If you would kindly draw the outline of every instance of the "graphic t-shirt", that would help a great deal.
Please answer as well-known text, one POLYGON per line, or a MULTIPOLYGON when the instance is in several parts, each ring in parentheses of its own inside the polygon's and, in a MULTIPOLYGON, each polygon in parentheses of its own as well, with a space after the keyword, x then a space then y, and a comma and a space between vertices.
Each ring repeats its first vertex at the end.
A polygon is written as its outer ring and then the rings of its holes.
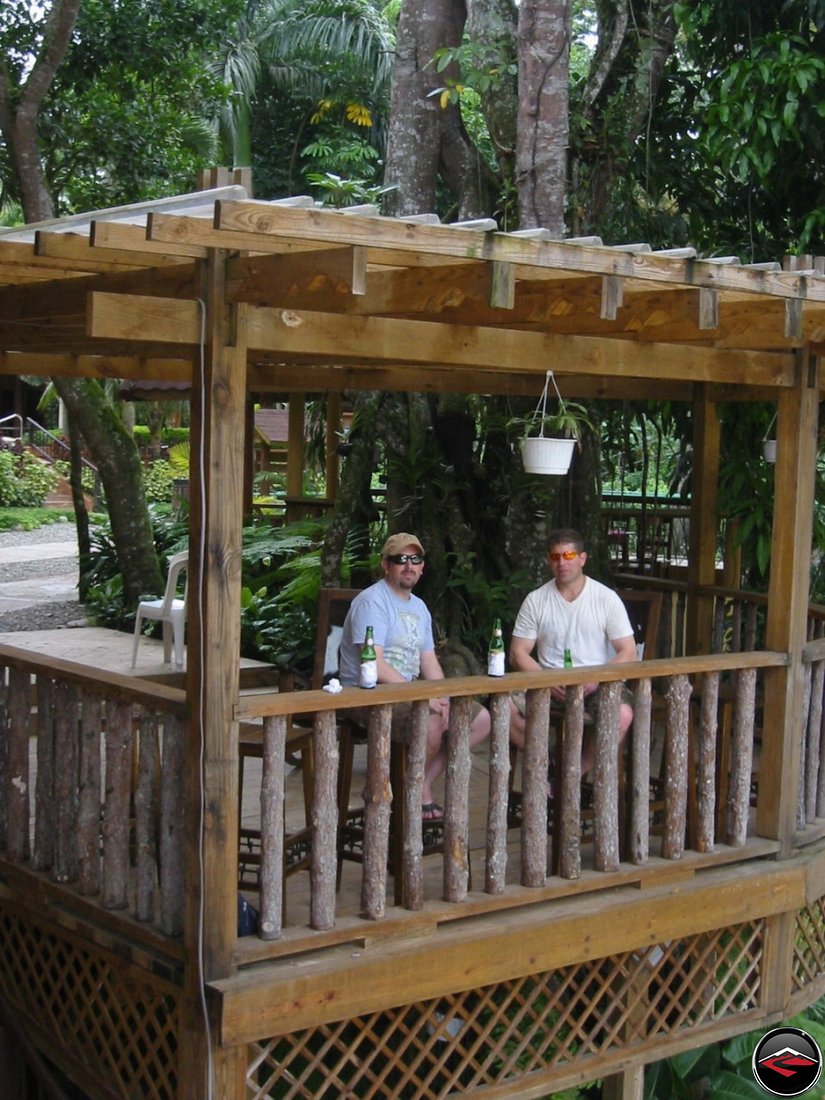
POLYGON ((615 591, 587 576, 583 589, 573 601, 569 602, 558 592, 555 579, 527 595, 521 607, 514 626, 513 636, 536 640, 536 659, 541 666, 547 668, 563 667, 565 649, 569 649, 574 667, 608 663, 616 653, 609 641, 633 636, 633 630, 623 602, 615 591))
POLYGON ((356 685, 359 680, 360 654, 367 626, 372 626, 375 644, 382 647, 384 660, 409 681, 418 678, 420 671, 420 653, 434 649, 431 614, 423 601, 410 592, 409 600, 397 595, 385 580, 381 579, 354 598, 344 624, 339 661, 339 679, 344 686, 356 685))

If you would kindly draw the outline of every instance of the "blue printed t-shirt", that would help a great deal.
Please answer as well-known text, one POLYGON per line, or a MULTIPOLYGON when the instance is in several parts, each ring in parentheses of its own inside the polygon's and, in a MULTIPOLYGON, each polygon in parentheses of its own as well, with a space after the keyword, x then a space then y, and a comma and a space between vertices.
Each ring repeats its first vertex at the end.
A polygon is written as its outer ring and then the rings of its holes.
POLYGON ((408 599, 398 596, 385 580, 381 579, 358 595, 353 601, 344 624, 339 661, 339 678, 344 686, 358 685, 359 679, 360 655, 367 626, 372 626, 375 644, 383 648, 383 659, 409 681, 418 678, 420 671, 420 653, 435 649, 430 612, 422 600, 411 593, 408 599))

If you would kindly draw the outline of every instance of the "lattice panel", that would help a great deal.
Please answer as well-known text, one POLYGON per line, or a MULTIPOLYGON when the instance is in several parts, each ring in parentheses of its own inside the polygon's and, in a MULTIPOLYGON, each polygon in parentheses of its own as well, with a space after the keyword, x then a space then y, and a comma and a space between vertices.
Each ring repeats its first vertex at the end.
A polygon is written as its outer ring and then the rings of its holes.
POLYGON ((106 1095, 118 1094, 126 1100, 139 1096, 148 1100, 175 1100, 177 1075, 178 991, 170 984, 130 965, 102 949, 93 948, 0 904, 0 985, 11 1006, 48 1038, 51 1046, 44 1054, 67 1065, 82 1063, 88 1075, 106 1085, 106 1095))
POLYGON ((517 1081, 533 1083, 574 1062, 654 1038, 672 1036, 684 1030, 757 1008, 765 924, 759 921, 619 955, 299 1032, 251 1046, 255 1056, 246 1073, 249 1100, 337 1100, 341 1097, 399 1100, 432 1100, 517 1081))
POLYGON ((821 979, 825 971, 825 898, 821 898, 799 912, 797 916, 792 980, 796 989, 800 989, 816 979, 821 979))

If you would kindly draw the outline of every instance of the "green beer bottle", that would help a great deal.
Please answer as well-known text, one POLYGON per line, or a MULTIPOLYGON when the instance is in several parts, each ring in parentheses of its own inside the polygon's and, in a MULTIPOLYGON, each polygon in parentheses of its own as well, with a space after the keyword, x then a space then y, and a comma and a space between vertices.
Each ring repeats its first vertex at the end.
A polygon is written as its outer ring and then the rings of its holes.
POLYGON ((488 665, 487 670, 489 676, 503 676, 505 672, 505 655, 501 619, 495 618, 488 650, 488 665))
POLYGON ((374 688, 377 683, 377 657, 374 645, 373 626, 366 626, 365 638, 360 655, 360 676, 359 683, 362 688, 374 688))

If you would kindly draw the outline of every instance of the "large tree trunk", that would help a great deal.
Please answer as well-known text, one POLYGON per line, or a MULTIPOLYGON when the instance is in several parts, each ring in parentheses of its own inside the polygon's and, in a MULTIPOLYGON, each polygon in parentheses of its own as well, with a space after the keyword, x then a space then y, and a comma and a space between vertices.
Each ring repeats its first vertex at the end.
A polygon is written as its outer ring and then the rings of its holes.
POLYGON ((517 150, 517 184, 522 228, 542 227, 559 236, 564 235, 568 143, 569 139, 568 96, 569 56, 572 0, 522 0, 519 11, 518 36, 519 80, 519 120, 517 150))
POLYGON ((71 424, 81 431, 95 460, 104 486, 113 537, 123 578, 125 600, 136 605, 143 594, 163 594, 164 581, 154 548, 153 535, 143 487, 140 457, 133 439, 105 397, 102 389, 96 381, 59 378, 53 381, 69 412, 71 424))

